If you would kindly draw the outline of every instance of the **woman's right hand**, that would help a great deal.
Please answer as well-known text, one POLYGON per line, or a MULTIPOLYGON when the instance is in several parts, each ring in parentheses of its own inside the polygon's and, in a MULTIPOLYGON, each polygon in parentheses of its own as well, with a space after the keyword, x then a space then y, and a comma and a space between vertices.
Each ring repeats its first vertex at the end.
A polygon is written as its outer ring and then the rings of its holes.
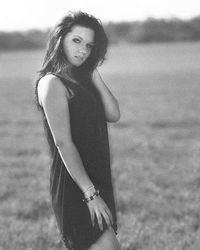
POLYGON ((111 213, 108 207, 104 201, 100 196, 96 196, 93 200, 91 200, 88 202, 87 203, 89 210, 93 227, 95 224, 95 215, 100 229, 103 230, 103 221, 102 217, 104 218, 106 223, 110 228, 113 223, 113 218, 111 213))

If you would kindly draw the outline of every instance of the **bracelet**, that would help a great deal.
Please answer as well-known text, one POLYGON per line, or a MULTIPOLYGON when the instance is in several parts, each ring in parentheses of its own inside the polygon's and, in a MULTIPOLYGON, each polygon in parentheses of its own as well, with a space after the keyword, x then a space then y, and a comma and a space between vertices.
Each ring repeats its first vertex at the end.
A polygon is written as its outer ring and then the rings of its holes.
POLYGON ((84 194, 89 190, 95 187, 94 186, 93 184, 92 186, 91 186, 88 188, 83 192, 84 194))
POLYGON ((95 197, 99 196, 100 192, 98 189, 97 189, 92 196, 88 197, 89 198, 85 198, 84 197, 83 202, 87 202, 86 203, 94 199, 95 197))

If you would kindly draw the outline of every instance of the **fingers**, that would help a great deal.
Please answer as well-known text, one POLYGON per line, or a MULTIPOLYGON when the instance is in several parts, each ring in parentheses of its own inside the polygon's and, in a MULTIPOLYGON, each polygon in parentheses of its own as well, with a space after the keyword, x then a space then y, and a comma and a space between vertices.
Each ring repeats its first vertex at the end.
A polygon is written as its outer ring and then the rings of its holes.
POLYGON ((103 230, 103 223, 101 214, 97 212, 96 215, 98 223, 100 230, 104 231, 103 230))
POLYGON ((111 213, 109 208, 108 207, 104 201, 104 210, 106 213, 106 219, 108 216, 109 222, 109 224, 113 224, 113 220, 112 213, 111 213))
POLYGON ((106 210, 102 211, 101 213, 102 214, 98 213, 96 215, 99 226, 100 229, 103 230, 103 219, 102 219, 103 217, 108 227, 111 227, 112 223, 113 225, 112 216, 111 217, 107 214, 106 210))
POLYGON ((101 230, 103 231, 103 217, 108 227, 110 227, 113 223, 113 218, 111 213, 110 210, 102 199, 94 199, 94 200, 89 202, 88 205, 90 212, 91 219, 93 227, 95 224, 95 217, 96 215, 97 222, 100 229, 101 230))
POLYGON ((100 230, 103 230, 103 222, 102 215, 105 220, 108 226, 110 225, 110 221, 108 216, 106 212, 104 211, 98 211, 100 210, 92 211, 91 209, 90 214, 93 228, 95 225, 95 216, 96 216, 98 227, 99 225, 100 230))
POLYGON ((103 216, 106 222, 106 223, 108 226, 109 228, 111 225, 111 221, 107 213, 106 212, 106 211, 102 213, 103 216))
POLYGON ((111 226, 113 223, 112 215, 110 211, 108 210, 110 209, 105 209, 100 212, 102 213, 97 212, 96 215, 99 226, 100 229, 103 230, 103 222, 102 217, 103 217, 108 227, 112 227, 111 226))
POLYGON ((95 215, 93 211, 90 212, 90 213, 92 224, 93 228, 95 224, 95 215))
POLYGON ((112 214, 108 208, 106 210, 107 215, 108 214, 110 222, 112 225, 114 223, 112 214))

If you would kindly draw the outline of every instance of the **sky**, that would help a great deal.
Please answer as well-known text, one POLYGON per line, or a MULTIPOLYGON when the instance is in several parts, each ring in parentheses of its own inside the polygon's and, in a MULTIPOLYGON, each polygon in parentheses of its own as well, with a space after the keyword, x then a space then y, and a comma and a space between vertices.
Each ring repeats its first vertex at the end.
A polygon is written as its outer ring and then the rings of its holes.
POLYGON ((1 1, 0 12, 0 31, 12 31, 19 30, 21 31, 31 29, 43 29, 52 27, 64 16, 70 11, 75 11, 80 10, 93 15, 98 18, 103 22, 114 21, 112 22, 125 21, 141 21, 150 17, 157 18, 175 18, 188 19, 200 15, 200 0, 122 0, 79 0, 11 0, 1 1))

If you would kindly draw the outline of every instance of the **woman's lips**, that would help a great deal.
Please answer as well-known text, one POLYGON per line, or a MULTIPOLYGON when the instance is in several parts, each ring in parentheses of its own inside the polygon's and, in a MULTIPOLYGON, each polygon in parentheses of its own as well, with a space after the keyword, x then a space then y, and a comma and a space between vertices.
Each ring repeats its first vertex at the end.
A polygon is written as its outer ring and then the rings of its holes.
POLYGON ((79 56, 75 56, 75 59, 76 57, 79 61, 83 61, 84 59, 84 58, 79 56))

